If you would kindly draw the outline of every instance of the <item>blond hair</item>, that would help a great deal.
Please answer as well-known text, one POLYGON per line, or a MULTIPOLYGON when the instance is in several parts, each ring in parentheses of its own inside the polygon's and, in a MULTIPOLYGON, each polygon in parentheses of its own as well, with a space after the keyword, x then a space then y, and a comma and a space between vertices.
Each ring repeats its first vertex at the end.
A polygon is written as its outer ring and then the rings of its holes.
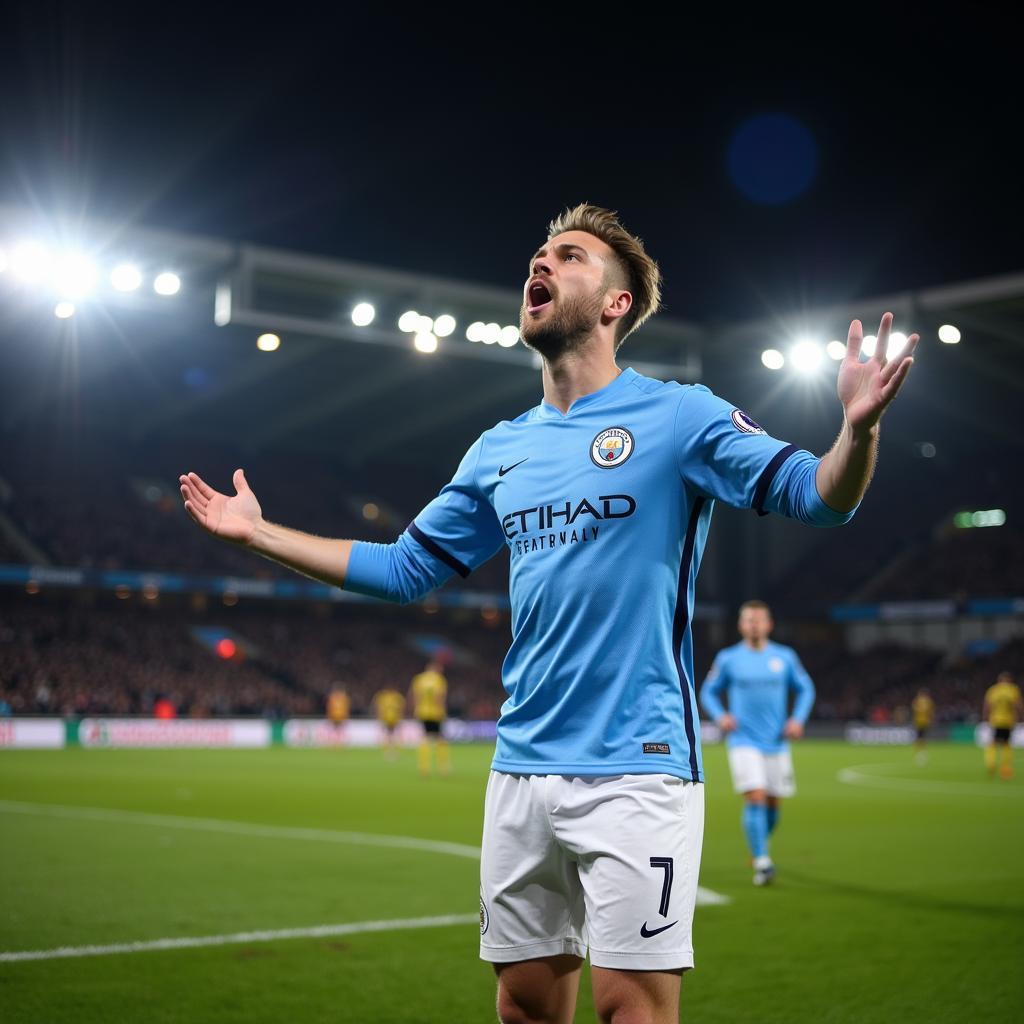
POLYGON ((659 308, 661 296, 661 274, 658 265, 646 252, 641 240, 627 231, 620 222, 616 212, 588 204, 580 204, 573 208, 568 208, 548 225, 548 239, 569 231, 582 231, 597 237, 612 249, 615 259, 615 265, 633 301, 629 310, 617 323, 615 335, 616 349, 659 308))

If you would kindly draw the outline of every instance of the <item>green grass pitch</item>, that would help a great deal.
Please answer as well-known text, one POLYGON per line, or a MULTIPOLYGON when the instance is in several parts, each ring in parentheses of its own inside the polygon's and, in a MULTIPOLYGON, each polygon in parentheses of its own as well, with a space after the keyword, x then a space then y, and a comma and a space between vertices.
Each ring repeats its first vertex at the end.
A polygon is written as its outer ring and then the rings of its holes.
MULTIPOLYGON (((363 845, 287 828, 373 833, 478 845, 489 748, 455 747, 452 777, 419 780, 412 751, 389 763, 378 751, 7 751, 0 753, 0 952, 39 950, 478 912, 477 865, 472 857, 420 849, 363 845), (155 816, 261 824, 265 830, 208 829, 155 816), (114 809, 123 815, 53 813, 56 807, 114 809)), ((727 905, 698 907, 695 924, 696 969, 684 980, 682 1019, 688 1022, 947 1022, 1018 1019, 1024 995, 1020 958, 1024 943, 1024 777, 1005 782, 986 777, 979 750, 934 744, 927 765, 917 766, 909 750, 806 742, 794 749, 800 793, 785 805, 772 851, 779 868, 776 886, 754 889, 722 747, 707 748, 707 826, 700 884, 730 899, 727 905)), ((495 1020, 493 974, 477 957, 478 928, 471 922, 443 926, 64 959, 0 962, 0 1017, 5 1022, 122 1022, 483 1022, 495 1020)), ((594 1020, 588 983, 585 979, 576 1020, 594 1020)))

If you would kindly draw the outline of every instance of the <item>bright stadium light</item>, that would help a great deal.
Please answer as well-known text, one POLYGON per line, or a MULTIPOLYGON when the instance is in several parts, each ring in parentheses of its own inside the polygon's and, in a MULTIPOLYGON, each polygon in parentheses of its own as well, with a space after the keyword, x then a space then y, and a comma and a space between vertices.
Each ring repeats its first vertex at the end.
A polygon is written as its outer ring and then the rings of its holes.
POLYGON ((440 338, 449 336, 453 333, 457 326, 455 318, 448 314, 443 314, 434 321, 433 328, 433 332, 440 338))
POLYGON ((155 291, 162 296, 172 296, 178 293, 181 286, 181 281, 178 275, 172 272, 166 271, 156 275, 153 286, 155 291))
POLYGON ((373 305, 367 302, 363 302, 356 305, 352 311, 351 318, 354 325, 359 326, 366 326, 370 324, 375 317, 375 309, 373 305))
POLYGON ((519 342, 519 328, 509 325, 502 328, 498 340, 498 344, 502 347, 510 348, 515 346, 519 342))
POLYGON ((939 339, 942 343, 949 344, 956 344, 960 342, 961 338, 961 332, 954 326, 949 324, 945 324, 939 327, 938 334, 939 339))
POLYGON ((846 345, 842 342, 838 340, 831 340, 826 347, 826 352, 829 358, 839 362, 845 358, 846 350, 846 345))
POLYGON ((501 325, 492 322, 485 325, 484 332, 482 339, 483 343, 487 345, 492 345, 499 342, 501 335, 501 325))
POLYGON ((471 342, 478 343, 482 341, 486 330, 486 325, 482 322, 478 321, 470 324, 466 331, 466 337, 471 342))
POLYGON ((767 368, 771 370, 780 370, 785 364, 785 358, 781 352, 775 349, 767 349, 762 352, 761 357, 762 364, 767 368))
POLYGON ((142 282, 142 274, 138 267, 125 263, 117 266, 111 271, 110 280, 113 287, 118 291, 127 292, 133 291, 139 288, 142 282))
POLYGON ((264 333, 259 336, 257 340, 257 347, 260 351, 269 352, 277 350, 281 344, 281 340, 278 335, 271 333, 264 333))
POLYGON ((89 294, 96 285, 98 274, 95 264, 83 254, 69 253, 62 256, 55 265, 52 277, 52 281, 55 291, 59 294, 79 299, 89 294))
POLYGON ((874 355, 877 339, 875 335, 866 335, 863 339, 861 349, 862 355, 869 358, 874 355))
POLYGON ((31 283, 39 281, 46 275, 49 263, 49 256, 45 248, 37 243, 29 241, 20 243, 14 250, 11 260, 11 266, 16 276, 24 282, 31 283))
POLYGON ((434 333, 434 322, 432 318, 422 314, 418 319, 415 329, 417 333, 434 333))
POLYGON ((821 346, 816 342, 805 339, 797 342, 790 350, 789 359, 794 369, 799 373, 807 375, 812 374, 820 368, 823 360, 823 354, 821 346))
POLYGON ((69 301, 64 300, 57 303, 54 310, 54 315, 60 319, 68 319, 75 315, 75 305, 69 301))
POLYGON ((399 330, 405 333, 412 333, 416 332, 420 318, 420 314, 412 309, 402 314, 398 321, 399 330))
POLYGON ((4 249, 0 249, 0 273, 4 272, 8 266, 8 257, 6 252, 4 249))
POLYGON ((428 331, 419 331, 414 338, 414 346, 416 350, 425 353, 432 353, 436 351, 438 347, 438 339, 434 334, 428 331))
POLYGON ((901 332, 891 332, 887 348, 887 358, 892 358, 899 354, 908 341, 907 336, 901 332))

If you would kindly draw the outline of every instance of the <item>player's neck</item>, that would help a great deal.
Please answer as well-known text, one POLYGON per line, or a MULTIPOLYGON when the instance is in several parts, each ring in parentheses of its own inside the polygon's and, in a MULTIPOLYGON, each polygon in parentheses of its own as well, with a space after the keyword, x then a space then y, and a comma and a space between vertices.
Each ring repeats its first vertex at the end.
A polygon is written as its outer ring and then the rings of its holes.
POLYGON ((761 651, 765 649, 769 641, 767 637, 765 637, 758 640, 750 640, 744 639, 744 644, 754 651, 761 651))
POLYGON ((615 362, 614 353, 605 347, 587 345, 581 350, 567 353, 555 360, 544 360, 542 373, 544 402, 566 413, 576 399, 600 390, 617 378, 622 372, 615 362))

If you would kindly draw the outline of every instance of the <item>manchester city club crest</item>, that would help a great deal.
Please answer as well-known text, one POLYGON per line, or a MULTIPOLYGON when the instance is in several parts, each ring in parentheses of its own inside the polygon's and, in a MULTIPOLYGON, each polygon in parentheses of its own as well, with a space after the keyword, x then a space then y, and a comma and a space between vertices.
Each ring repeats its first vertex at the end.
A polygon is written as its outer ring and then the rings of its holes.
POLYGON ((631 433, 624 427, 612 427, 604 430, 595 437, 591 445, 590 454, 592 461, 602 468, 613 468, 623 464, 628 460, 634 449, 634 439, 631 433))

